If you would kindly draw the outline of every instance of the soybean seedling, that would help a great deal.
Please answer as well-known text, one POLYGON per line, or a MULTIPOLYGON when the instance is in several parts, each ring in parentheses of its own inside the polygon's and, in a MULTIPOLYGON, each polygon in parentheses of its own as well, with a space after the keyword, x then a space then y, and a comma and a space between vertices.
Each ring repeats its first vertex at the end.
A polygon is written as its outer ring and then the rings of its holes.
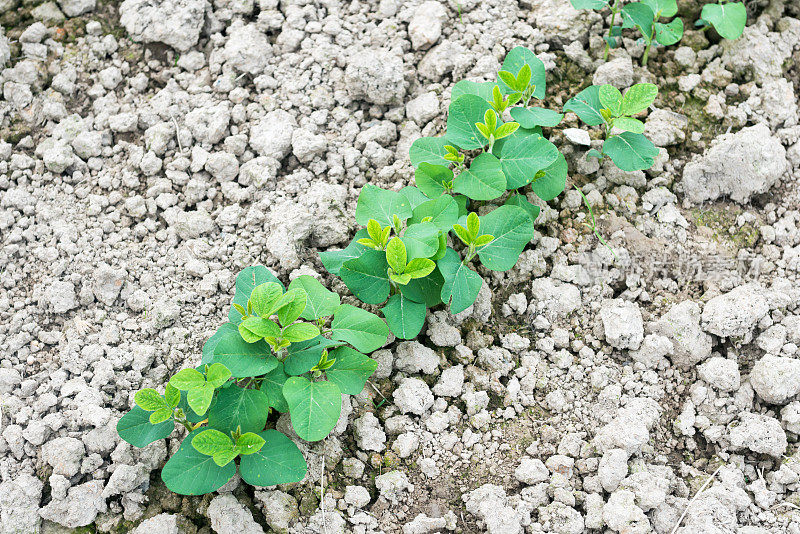
POLYGON ((745 27, 747 19, 747 13, 746 8, 743 2, 732 2, 725 0, 719 0, 719 3, 711 3, 704 6, 701 12, 701 18, 694 24, 704 31, 713 26, 719 35, 726 39, 736 39, 741 36, 745 27))
POLYGON ((618 261, 618 258, 614 251, 607 243, 598 231, 594 214, 591 206, 587 198, 578 186, 574 186, 581 196, 590 216, 591 223, 581 223, 585 226, 593 231, 594 235, 598 238, 599 242, 603 245, 610 251, 614 258, 618 261))
POLYGON ((643 0, 639 2, 635 2, 625 5, 622 9, 624 23, 623 28, 637 28, 641 33, 645 44, 645 48, 642 58, 642 65, 647 66, 650 50, 654 41, 662 45, 667 46, 677 43, 682 38, 684 29, 683 22, 679 17, 665 23, 658 22, 663 17, 668 19, 677 15, 677 0, 643 0))
POLYGON ((653 102, 659 90, 654 84, 644 83, 635 85, 628 89, 624 96, 619 90, 608 84, 600 86, 594 85, 585 89, 565 104, 564 111, 574 111, 585 124, 592 126, 602 125, 604 129, 604 141, 601 150, 592 149, 588 151, 587 156, 602 159, 607 156, 622 170, 627 172, 651 168, 659 151, 643 134, 645 128, 644 123, 632 116, 646 110, 653 102))

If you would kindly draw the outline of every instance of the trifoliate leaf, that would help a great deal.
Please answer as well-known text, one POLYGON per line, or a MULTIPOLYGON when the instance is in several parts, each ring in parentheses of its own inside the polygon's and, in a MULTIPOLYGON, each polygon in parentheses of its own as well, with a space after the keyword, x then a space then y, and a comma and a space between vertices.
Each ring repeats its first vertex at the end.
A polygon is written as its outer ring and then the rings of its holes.
POLYGON ((273 320, 253 316, 241 322, 238 327, 238 331, 242 338, 249 343, 254 343, 266 337, 276 337, 280 332, 280 328, 273 320))
POLYGON ((170 378, 169 383, 178 390, 187 391, 205 384, 206 380, 202 373, 194 369, 188 368, 180 371, 170 378))
POLYGON ((616 128, 630 132, 642 134, 645 130, 645 126, 643 122, 637 119, 629 117, 620 117, 614 120, 613 125, 616 128))
POLYGON ((213 385, 206 383, 187 391, 187 402, 194 412, 200 415, 204 415, 208 409, 212 401, 214 395, 215 389, 213 385))
POLYGON ((265 439, 256 433, 248 432, 241 435, 235 444, 234 451, 243 456, 254 454, 260 450, 265 443, 265 439))
POLYGON ((267 320, 276 310, 276 305, 283 295, 283 287, 279 284, 272 281, 256 286, 251 293, 249 301, 252 305, 253 311, 261 317, 267 320))
MULTIPOLYGON (((236 277, 234 303, 246 308, 248 300, 254 288, 259 285, 268 282, 274 282, 283 287, 279 280, 264 266, 254 266, 243 269, 236 277)), ((232 308, 228 315, 229 321, 237 325, 241 320, 242 316, 237 310, 232 308)))
POLYGON ((319 328, 315 325, 310 323, 304 323, 297 323, 287 326, 283 331, 283 338, 291 342, 300 342, 312 339, 320 334, 319 328))
POLYGON ((207 382, 211 384, 213 387, 218 388, 225 384, 231 376, 231 372, 223 364, 216 363, 209 366, 206 373, 207 382))
POLYGON ((172 418, 173 414, 173 408, 160 408, 150 414, 149 421, 151 424, 156 425, 164 422, 172 418))
POLYGON ((422 278, 430 274, 435 269, 435 263, 431 259, 425 258, 414 258, 407 264, 405 272, 411 279, 422 278))
POLYGON ((209 428, 200 432, 192 437, 191 444, 195 450, 204 455, 211 456, 218 452, 218 451, 232 449, 235 444, 229 435, 213 428, 209 428))
POLYGON ((146 388, 136 392, 134 396, 134 402, 141 408, 147 411, 154 411, 167 406, 165 399, 154 389, 150 388, 146 388))
MULTIPOLYGON (((532 96, 538 99, 544 98, 546 86, 546 73, 544 64, 530 49, 520 46, 512 49, 506 56, 500 70, 509 72, 517 76, 524 65, 528 65, 531 70, 530 84, 535 86, 532 96)), ((502 81, 498 80, 498 84, 501 90, 504 94, 508 94, 514 91, 510 87, 502 81)))
POLYGON ((605 84, 600 86, 598 95, 600 102, 604 108, 612 112, 613 116, 618 116, 622 113, 620 107, 622 99, 622 93, 615 87, 609 84, 605 84))
POLYGON ((407 254, 405 245, 399 237, 394 237, 388 244, 386 248, 386 259, 388 264, 397 274, 401 274, 404 272, 407 260, 407 254))
POLYGON ((635 84, 635 85, 628 89, 622 99, 621 108, 622 114, 627 115, 634 115, 647 109, 654 101, 658 93, 658 89, 656 85, 648 83, 635 84))

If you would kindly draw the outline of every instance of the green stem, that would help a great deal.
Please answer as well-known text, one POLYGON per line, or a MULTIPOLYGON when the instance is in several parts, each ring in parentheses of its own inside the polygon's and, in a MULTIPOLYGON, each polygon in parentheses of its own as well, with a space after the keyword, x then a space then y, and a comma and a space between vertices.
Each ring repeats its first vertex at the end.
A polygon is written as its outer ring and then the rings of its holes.
MULTIPOLYGON (((611 39, 611 33, 613 30, 616 16, 618 12, 617 8, 619 0, 616 0, 611 8, 612 15, 611 20, 611 24, 608 33, 608 38, 611 39)), ((610 47, 608 40, 606 40, 603 59, 605 61, 607 60, 609 55, 610 47)))

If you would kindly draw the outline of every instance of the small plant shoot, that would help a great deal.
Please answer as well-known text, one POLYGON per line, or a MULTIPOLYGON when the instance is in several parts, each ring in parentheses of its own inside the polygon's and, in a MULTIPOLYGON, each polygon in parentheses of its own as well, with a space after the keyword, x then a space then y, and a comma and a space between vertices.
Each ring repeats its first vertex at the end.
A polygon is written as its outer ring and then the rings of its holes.
POLYGON ((625 5, 622 9, 624 23, 622 28, 637 28, 640 32, 645 43, 645 48, 642 58, 642 65, 647 65, 651 47, 655 42, 664 46, 673 45, 682 39, 684 28, 683 21, 679 18, 675 18, 668 22, 662 23, 660 19, 669 19, 676 16, 678 9, 676 0, 643 0, 639 2, 635 2, 625 5))
MULTIPOLYGON (((359 394, 378 364, 365 355, 387 343, 389 328, 378 316, 346 304, 314 278, 303 274, 286 287, 262 265, 245 269, 236 278, 236 291, 227 322, 220 327, 203 346, 201 366, 178 371, 167 382, 163 395, 151 388, 140 390, 134 396, 135 407, 121 418, 116 428, 121 438, 140 448, 171 435, 177 422, 188 431, 180 447, 162 469, 162 478, 169 489, 182 495, 199 495, 217 490, 238 472, 244 481, 257 487, 301 481, 307 474, 306 461, 294 441, 274 428, 277 414, 288 412, 295 433, 306 441, 318 441, 328 436, 340 417, 342 394, 359 394)), ((400 275, 417 276, 418 264, 403 263, 400 275)))
POLYGON ((654 102, 659 90, 654 84, 642 83, 630 87, 624 95, 612 85, 593 85, 585 89, 565 104, 564 110, 574 112, 585 123, 590 126, 603 126, 604 140, 601 150, 592 149, 588 151, 587 156, 601 159, 608 156, 618 168, 626 172, 648 169, 654 164, 654 158, 660 153, 652 142, 643 135, 645 124, 634 116, 646 110, 654 102))

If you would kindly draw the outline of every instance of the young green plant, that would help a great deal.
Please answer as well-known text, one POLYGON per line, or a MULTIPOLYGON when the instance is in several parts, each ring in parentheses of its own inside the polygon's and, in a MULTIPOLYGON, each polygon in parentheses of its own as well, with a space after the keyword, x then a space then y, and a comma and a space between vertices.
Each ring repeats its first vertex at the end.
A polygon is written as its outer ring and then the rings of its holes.
POLYGON ((301 481, 308 471, 303 455, 292 440, 274 428, 277 413, 288 412, 294 432, 305 441, 317 441, 326 437, 339 419, 343 394, 359 394, 378 363, 365 356, 387 342, 389 329, 377 315, 340 302, 338 295, 325 289, 316 279, 304 274, 292 281, 288 289, 263 266, 248 267, 237 276, 235 293, 228 319, 203 346, 201 364, 198 368, 181 370, 170 379, 162 395, 150 388, 139 391, 134 395, 135 407, 120 419, 116 430, 124 440, 139 448, 172 434, 176 421, 189 431, 180 447, 162 469, 162 478, 169 489, 179 494, 196 495, 214 491, 226 483, 238 471, 244 481, 257 487, 301 481))
POLYGON ((573 7, 579 10, 592 10, 600 12, 609 7, 611 14, 611 20, 608 32, 604 38, 605 44, 603 59, 604 61, 608 59, 609 51, 619 46, 618 40, 621 36, 622 27, 615 24, 617 15, 619 15, 622 8, 620 0, 570 0, 573 7))
POLYGON ((674 44, 682 39, 684 28, 683 22, 679 17, 665 23, 659 22, 660 18, 672 18, 678 13, 677 0, 643 0, 625 5, 622 9, 624 23, 622 28, 637 28, 641 33, 645 44, 645 48, 642 58, 642 65, 646 67, 653 42, 666 46, 674 44))
POLYGON ((612 85, 593 85, 585 89, 565 104, 564 110, 574 112, 585 123, 590 126, 603 126, 604 140, 601 150, 592 149, 588 151, 587 156, 602 159, 607 155, 620 170, 627 172, 648 169, 652 166, 659 151, 652 142, 643 135, 645 127, 643 122, 633 116, 646 110, 654 102, 659 90, 654 84, 642 83, 630 87, 624 95, 612 85))

